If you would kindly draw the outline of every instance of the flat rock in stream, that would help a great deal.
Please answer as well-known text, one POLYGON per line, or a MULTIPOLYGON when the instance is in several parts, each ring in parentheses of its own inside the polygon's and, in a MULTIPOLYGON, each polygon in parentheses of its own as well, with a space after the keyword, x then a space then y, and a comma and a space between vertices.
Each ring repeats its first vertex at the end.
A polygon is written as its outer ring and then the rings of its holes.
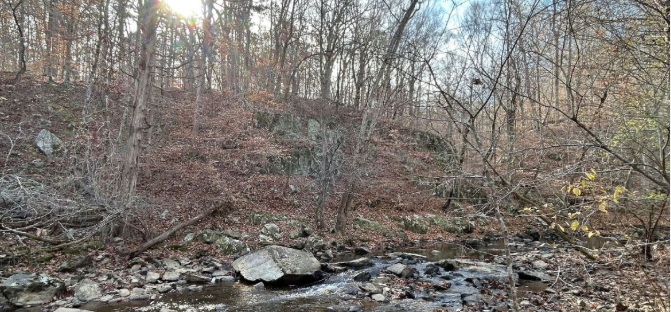
POLYGON ((61 307, 57 309, 53 312, 93 312, 89 310, 78 309, 74 308, 69 308, 61 307))
POLYGON ((364 257, 353 260, 342 262, 332 263, 337 266, 351 268, 355 269, 359 269, 367 267, 374 265, 373 264, 370 258, 364 257))
POLYGON ((240 275, 246 280, 252 282, 258 282, 262 281, 267 283, 282 284, 299 284, 313 281, 318 279, 321 266, 320 262, 310 253, 305 251, 280 246, 272 245, 252 253, 246 255, 235 260, 232 265, 235 272, 240 275))
POLYGON ((501 265, 482 262, 462 259, 454 259, 452 260, 458 271, 463 277, 468 278, 474 278, 494 280, 500 280, 507 281, 508 276, 507 271, 505 266, 501 265))
POLYGON ((382 302, 386 300, 385 296, 381 294, 374 294, 370 297, 374 300, 378 302, 382 302))
POLYGON ((444 259, 434 263, 437 265, 443 268, 444 270, 449 271, 453 271, 457 269, 458 269, 458 265, 454 260, 450 259, 444 259))
POLYGON ((417 278, 419 275, 419 273, 417 269, 409 266, 409 267, 404 268, 400 274, 399 277, 404 278, 417 278))
POLYGON ((200 274, 192 273, 186 273, 184 274, 184 278, 187 282, 196 283, 207 283, 211 281, 211 278, 200 274))
POLYGON ((537 271, 519 271, 518 274, 519 279, 523 280, 540 281, 545 282, 549 282, 553 280, 551 276, 548 274, 543 272, 537 271))
POLYGON ((371 253, 371 251, 370 249, 366 247, 360 246, 361 247, 357 247, 354 249, 354 253, 357 255, 366 255, 371 253))
POLYGON ((344 272, 348 270, 348 268, 337 265, 330 263, 323 263, 322 265, 321 263, 322 270, 329 273, 339 273, 344 272))
POLYGON ((353 280, 356 281, 361 282, 365 282, 370 281, 371 277, 371 275, 370 273, 366 271, 362 271, 353 276, 353 280))
POLYGON ((363 284, 359 286, 362 290, 368 293, 373 294, 378 294, 382 293, 382 289, 376 285, 372 283, 363 283, 363 284))
POLYGON ((387 254, 388 257, 393 258, 400 258, 410 260, 422 261, 426 261, 428 257, 421 255, 412 253, 400 252, 395 252, 387 254))
POLYGON ((404 269, 406 269, 407 266, 403 264, 399 263, 396 263, 386 268, 386 270, 398 276, 400 276, 404 269))

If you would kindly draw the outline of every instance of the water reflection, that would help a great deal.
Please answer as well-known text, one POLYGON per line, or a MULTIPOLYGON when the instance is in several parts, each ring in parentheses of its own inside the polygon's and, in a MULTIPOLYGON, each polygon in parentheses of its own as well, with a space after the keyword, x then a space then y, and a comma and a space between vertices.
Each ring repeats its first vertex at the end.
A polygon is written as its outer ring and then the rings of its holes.
POLYGON ((192 292, 173 293, 162 296, 159 300, 149 303, 145 301, 129 301, 112 304, 96 303, 85 304, 82 309, 101 312, 159 311, 163 308, 185 312, 208 311, 237 311, 241 312, 264 311, 277 311, 281 312, 300 311, 324 311, 328 306, 338 304, 339 298, 331 296, 332 287, 322 287, 288 290, 255 290, 252 286, 237 282, 235 283, 226 283, 208 287, 204 287, 202 291, 192 292))

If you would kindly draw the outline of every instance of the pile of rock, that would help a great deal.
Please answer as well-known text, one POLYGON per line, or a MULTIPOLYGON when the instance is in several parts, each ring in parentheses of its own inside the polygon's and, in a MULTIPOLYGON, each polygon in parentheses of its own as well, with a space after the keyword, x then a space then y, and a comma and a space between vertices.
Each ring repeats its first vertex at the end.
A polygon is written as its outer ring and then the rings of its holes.
MULTIPOLYGON (((202 289, 203 285, 224 282, 236 282, 228 266, 213 258, 205 257, 196 261, 186 258, 173 259, 133 258, 125 269, 113 271, 102 270, 95 273, 88 273, 85 267, 90 265, 93 260, 88 256, 74 256, 63 262, 58 268, 61 273, 57 276, 50 276, 42 274, 14 274, 0 282, 0 312, 10 311, 16 308, 27 307, 49 304, 55 307, 76 307, 85 302, 96 301, 113 303, 128 300, 147 300, 156 298, 158 295, 170 292, 195 291, 202 289), (64 297, 69 292, 74 296, 64 297), (52 302, 56 297, 57 301, 52 302)), ((102 261, 107 258, 100 255, 95 261, 102 261)))

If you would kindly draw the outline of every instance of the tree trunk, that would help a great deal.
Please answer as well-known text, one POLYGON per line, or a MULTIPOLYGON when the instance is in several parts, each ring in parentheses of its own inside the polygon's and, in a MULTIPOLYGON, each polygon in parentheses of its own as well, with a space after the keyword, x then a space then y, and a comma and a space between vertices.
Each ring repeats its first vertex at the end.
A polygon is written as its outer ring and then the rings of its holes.
POLYGON ((350 183, 346 191, 342 194, 337 215, 336 224, 336 230, 340 233, 345 233, 345 226, 347 222, 348 216, 348 212, 350 208, 353 197, 353 192, 355 187, 355 183, 350 183))
POLYGON ((158 19, 158 6, 152 0, 144 0, 144 4, 141 8, 139 16, 139 23, 142 41, 139 63, 138 81, 135 88, 133 109, 130 127, 130 131, 126 145, 126 155, 123 166, 121 181, 121 190, 126 197, 129 204, 135 195, 138 171, 138 162, 141 148, 140 144, 145 121, 145 111, 148 101, 152 67, 154 60, 154 55, 155 35, 158 19))
POLYGON ((19 69, 14 79, 14 84, 17 84, 21 79, 26 70, 25 51, 25 41, 24 34, 22 26, 24 17, 22 13, 17 12, 17 11, 23 2, 23 0, 19 0, 15 5, 11 6, 12 15, 19 34, 19 51, 18 56, 19 62, 19 69))
POLYGON ((54 40, 53 36, 56 31, 57 27, 56 8, 57 0, 49 0, 49 12, 48 25, 47 30, 45 35, 46 39, 46 60, 45 64, 44 73, 47 77, 49 82, 53 82, 53 73, 54 75, 53 62, 54 40))

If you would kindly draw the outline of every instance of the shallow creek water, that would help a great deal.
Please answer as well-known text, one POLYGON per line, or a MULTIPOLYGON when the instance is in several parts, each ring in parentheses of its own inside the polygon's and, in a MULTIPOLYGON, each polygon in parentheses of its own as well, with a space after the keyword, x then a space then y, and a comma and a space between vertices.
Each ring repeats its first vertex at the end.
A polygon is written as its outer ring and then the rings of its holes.
MULTIPOLYGON (((251 285, 239 282, 218 284, 204 287, 202 291, 166 294, 153 301, 135 301, 110 304, 94 303, 85 304, 82 308, 98 312, 131 312, 158 311, 162 308, 186 312, 207 311, 276 311, 280 312, 299 311, 326 311, 330 306, 346 311, 351 307, 357 307, 354 311, 430 311, 452 300, 456 300, 455 304, 461 305, 460 289, 472 291, 471 287, 457 280, 450 280, 454 284, 444 295, 442 302, 429 302, 421 300, 406 300, 389 303, 378 303, 348 295, 343 290, 353 286, 352 276, 362 270, 339 273, 332 275, 319 284, 297 288, 271 289, 273 288, 256 289, 251 285)), ((434 243, 405 248, 397 251, 419 254, 427 257, 430 263, 444 259, 464 258, 482 261, 504 253, 505 249, 502 241, 495 241, 476 249, 457 244, 443 243, 434 243)), ((364 269, 375 276, 384 268, 391 264, 394 260, 378 257, 374 254, 372 258, 374 266, 364 269)), ((521 281, 519 291, 542 292, 547 286, 543 282, 521 281)), ((538 247, 543 248, 543 242, 512 246, 511 252, 524 252, 538 247)), ((592 247, 600 247, 607 242, 602 239, 585 240, 585 245, 592 247)), ((333 262, 350 260, 361 257, 351 254, 336 257, 333 262)), ((416 267, 421 273, 427 263, 417 263, 416 267)))

